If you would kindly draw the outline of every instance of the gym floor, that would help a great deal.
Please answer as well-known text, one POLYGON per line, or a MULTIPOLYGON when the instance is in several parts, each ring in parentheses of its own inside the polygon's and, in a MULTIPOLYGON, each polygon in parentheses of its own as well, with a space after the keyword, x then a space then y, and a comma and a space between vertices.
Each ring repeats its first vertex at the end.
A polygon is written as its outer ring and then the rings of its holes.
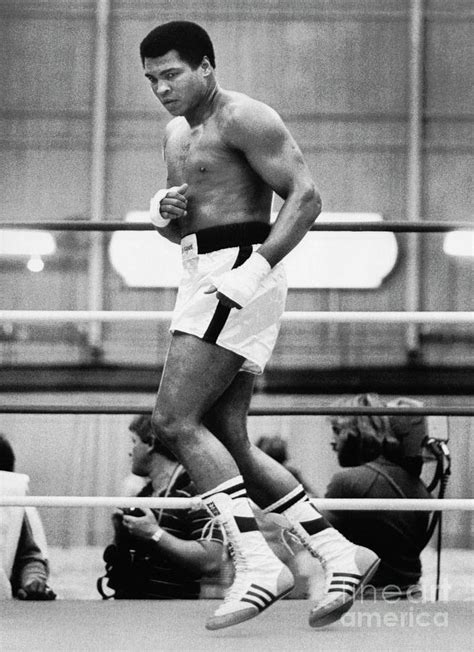
POLYGON ((96 578, 102 573, 101 548, 50 548, 52 571, 50 584, 58 594, 57 601, 47 603, 8 601, 1 603, 0 646, 4 651, 112 651, 116 652, 194 650, 229 652, 260 651, 295 652, 318 649, 327 650, 360 651, 364 647, 391 652, 416 650, 445 651, 474 649, 474 552, 470 550, 447 549, 442 552, 441 601, 433 602, 436 573, 436 553, 429 547, 423 553, 425 599, 419 603, 371 601, 359 602, 338 623, 323 629, 311 629, 306 622, 311 602, 304 600, 283 600, 256 619, 228 629, 212 632, 205 631, 204 622, 217 606, 216 600, 158 602, 154 601, 101 601, 95 589, 96 578))
POLYGON ((21 650, 50 651, 158 651, 250 651, 289 652, 319 649, 353 651, 367 649, 396 651, 423 650, 470 650, 474 648, 472 621, 474 602, 427 603, 416 605, 405 603, 358 603, 338 623, 326 628, 312 629, 307 625, 308 601, 290 600, 281 601, 255 619, 227 629, 211 632, 204 628, 205 619, 215 608, 217 602, 208 600, 186 601, 124 601, 58 600, 47 604, 16 601, 6 601, 2 607, 1 641, 3 651, 21 650))

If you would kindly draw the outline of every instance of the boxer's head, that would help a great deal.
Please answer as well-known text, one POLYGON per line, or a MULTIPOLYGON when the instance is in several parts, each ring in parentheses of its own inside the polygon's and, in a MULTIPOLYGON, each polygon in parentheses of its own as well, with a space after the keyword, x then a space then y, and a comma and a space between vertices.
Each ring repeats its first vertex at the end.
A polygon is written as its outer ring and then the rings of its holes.
POLYGON ((146 58, 155 59, 163 56, 173 50, 177 52, 182 60, 195 69, 202 63, 204 57, 207 57, 212 68, 216 68, 214 48, 210 38, 204 29, 195 23, 187 21, 173 21, 158 26, 149 33, 140 44, 140 55, 143 66, 146 58))

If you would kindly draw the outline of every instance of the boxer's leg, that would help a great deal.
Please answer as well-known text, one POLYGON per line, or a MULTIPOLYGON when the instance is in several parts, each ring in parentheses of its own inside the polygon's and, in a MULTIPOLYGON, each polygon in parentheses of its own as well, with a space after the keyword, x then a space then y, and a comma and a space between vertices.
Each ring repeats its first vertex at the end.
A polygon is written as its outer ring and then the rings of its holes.
POLYGON ((225 447, 203 424, 203 417, 231 383, 244 359, 234 353, 191 335, 174 332, 162 377, 152 420, 157 437, 172 450, 188 471, 209 511, 219 521, 227 535, 235 569, 235 577, 224 602, 206 624, 209 629, 216 629, 233 625, 253 617, 291 590, 294 584, 292 574, 275 556, 258 529, 237 465, 225 447))
POLYGON ((309 620, 311 627, 321 627, 334 622, 350 609, 356 597, 373 575, 379 563, 378 556, 369 549, 354 545, 330 525, 314 506, 303 488, 286 469, 250 443, 247 432, 247 417, 253 385, 253 376, 247 373, 239 373, 205 417, 205 421, 209 429, 216 434, 232 454, 243 476, 250 498, 260 506, 272 521, 280 525, 283 531, 288 531, 315 557, 320 561, 325 571, 326 581, 325 594, 320 602, 311 610, 309 620))

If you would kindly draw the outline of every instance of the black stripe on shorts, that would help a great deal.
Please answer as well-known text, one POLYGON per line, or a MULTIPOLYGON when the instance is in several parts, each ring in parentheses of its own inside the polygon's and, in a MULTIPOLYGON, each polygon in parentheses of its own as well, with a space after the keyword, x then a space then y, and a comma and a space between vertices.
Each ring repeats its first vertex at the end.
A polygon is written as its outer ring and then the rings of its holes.
MULTIPOLYGON (((227 307, 219 301, 212 318, 206 331, 203 336, 202 340, 215 344, 224 327, 232 308, 227 307)), ((239 267, 251 256, 253 249, 251 245, 249 246, 243 246, 239 247, 239 251, 232 269, 239 267)))

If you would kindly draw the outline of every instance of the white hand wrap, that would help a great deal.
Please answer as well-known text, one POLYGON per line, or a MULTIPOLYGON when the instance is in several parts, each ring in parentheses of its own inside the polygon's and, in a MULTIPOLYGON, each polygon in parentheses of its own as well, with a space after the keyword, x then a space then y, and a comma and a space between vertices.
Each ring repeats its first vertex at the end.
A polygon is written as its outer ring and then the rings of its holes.
POLYGON ((211 280, 219 292, 243 308, 252 300, 262 282, 271 270, 271 266, 265 258, 256 251, 239 267, 231 270, 216 278, 215 281, 211 276, 211 280))
POLYGON ((149 212, 150 220, 153 225, 158 228, 164 228, 169 224, 171 220, 163 218, 160 213, 160 206, 161 200, 168 194, 168 189, 160 189, 152 198, 150 201, 150 208, 149 212))

